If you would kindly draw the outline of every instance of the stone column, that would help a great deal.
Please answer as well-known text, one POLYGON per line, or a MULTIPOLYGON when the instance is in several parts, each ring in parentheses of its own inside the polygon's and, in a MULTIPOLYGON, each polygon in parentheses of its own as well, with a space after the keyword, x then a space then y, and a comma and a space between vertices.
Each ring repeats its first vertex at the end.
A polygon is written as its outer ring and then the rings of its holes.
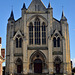
POLYGON ((63 70, 64 68, 63 72, 66 74, 67 67, 66 58, 66 46, 65 37, 63 40, 63 70))
POLYGON ((12 74, 14 73, 14 47, 13 49, 14 42, 13 38, 11 38, 10 43, 10 64, 9 68, 10 72, 9 70, 10 74, 12 74))
POLYGON ((53 62, 52 49, 52 41, 50 37, 48 39, 48 50, 49 60, 48 58, 49 62, 49 74, 53 74, 53 62))
POLYGON ((23 38, 23 74, 27 74, 28 70, 27 64, 28 66, 27 59, 27 42, 26 38, 23 38))
POLYGON ((69 37, 65 34, 67 34, 66 31, 66 24, 62 22, 61 21, 62 29, 63 41, 62 39, 63 45, 62 43, 63 47, 63 73, 66 74, 67 72, 67 68, 66 55, 66 50, 67 52, 66 45, 67 47, 66 37, 69 37))

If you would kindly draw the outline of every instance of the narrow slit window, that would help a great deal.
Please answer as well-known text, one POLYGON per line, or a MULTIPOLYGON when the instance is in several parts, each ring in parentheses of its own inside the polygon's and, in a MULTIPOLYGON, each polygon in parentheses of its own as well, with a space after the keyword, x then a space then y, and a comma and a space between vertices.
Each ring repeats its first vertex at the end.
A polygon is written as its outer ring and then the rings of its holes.
POLYGON ((53 41, 53 46, 56 47, 56 38, 54 36, 53 41))
POLYGON ((18 38, 16 38, 16 48, 18 48, 18 38))
POLYGON ((57 43, 57 47, 60 47, 60 38, 58 36, 57 43))

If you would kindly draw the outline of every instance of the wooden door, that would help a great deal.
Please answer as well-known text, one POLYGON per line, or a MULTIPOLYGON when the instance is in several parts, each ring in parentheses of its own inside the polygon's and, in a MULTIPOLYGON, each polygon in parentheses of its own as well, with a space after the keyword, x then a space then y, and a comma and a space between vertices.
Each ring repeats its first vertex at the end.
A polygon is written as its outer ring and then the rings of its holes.
POLYGON ((42 73, 42 61, 40 60, 35 60, 34 65, 34 73, 42 73))
POLYGON ((17 65, 17 73, 21 73, 21 65, 17 65))
POLYGON ((60 73, 60 64, 56 64, 56 73, 60 73))

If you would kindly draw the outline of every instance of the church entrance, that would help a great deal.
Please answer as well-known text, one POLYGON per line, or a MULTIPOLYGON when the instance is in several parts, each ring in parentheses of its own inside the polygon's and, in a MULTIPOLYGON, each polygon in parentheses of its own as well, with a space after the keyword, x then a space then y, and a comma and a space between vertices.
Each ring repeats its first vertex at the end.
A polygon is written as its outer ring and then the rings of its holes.
POLYGON ((29 71, 31 73, 41 73, 39 74, 44 73, 48 73, 48 67, 46 63, 46 58, 44 54, 40 51, 36 50, 38 51, 36 51, 32 54, 30 58, 29 71), (44 72, 44 70, 45 70, 45 71, 44 72))
POLYGON ((60 74, 61 65, 61 61, 59 57, 56 57, 55 62, 54 60, 54 65, 56 73, 59 74, 60 74))
POLYGON ((22 61, 19 57, 16 62, 17 73, 21 73, 22 71, 22 66, 23 68, 22 64, 22 61))
POLYGON ((34 62, 34 73, 42 73, 42 61, 40 59, 36 59, 34 62))

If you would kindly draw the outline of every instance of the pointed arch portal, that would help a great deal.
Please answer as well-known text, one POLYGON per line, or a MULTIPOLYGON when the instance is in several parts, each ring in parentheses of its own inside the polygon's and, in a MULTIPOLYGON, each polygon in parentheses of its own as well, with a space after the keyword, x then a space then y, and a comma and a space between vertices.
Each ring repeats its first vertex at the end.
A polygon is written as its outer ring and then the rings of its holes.
POLYGON ((30 60, 30 69, 33 70, 34 73, 43 73, 44 68, 45 69, 48 69, 46 62, 46 58, 44 54, 40 51, 36 51, 31 55, 30 60))

